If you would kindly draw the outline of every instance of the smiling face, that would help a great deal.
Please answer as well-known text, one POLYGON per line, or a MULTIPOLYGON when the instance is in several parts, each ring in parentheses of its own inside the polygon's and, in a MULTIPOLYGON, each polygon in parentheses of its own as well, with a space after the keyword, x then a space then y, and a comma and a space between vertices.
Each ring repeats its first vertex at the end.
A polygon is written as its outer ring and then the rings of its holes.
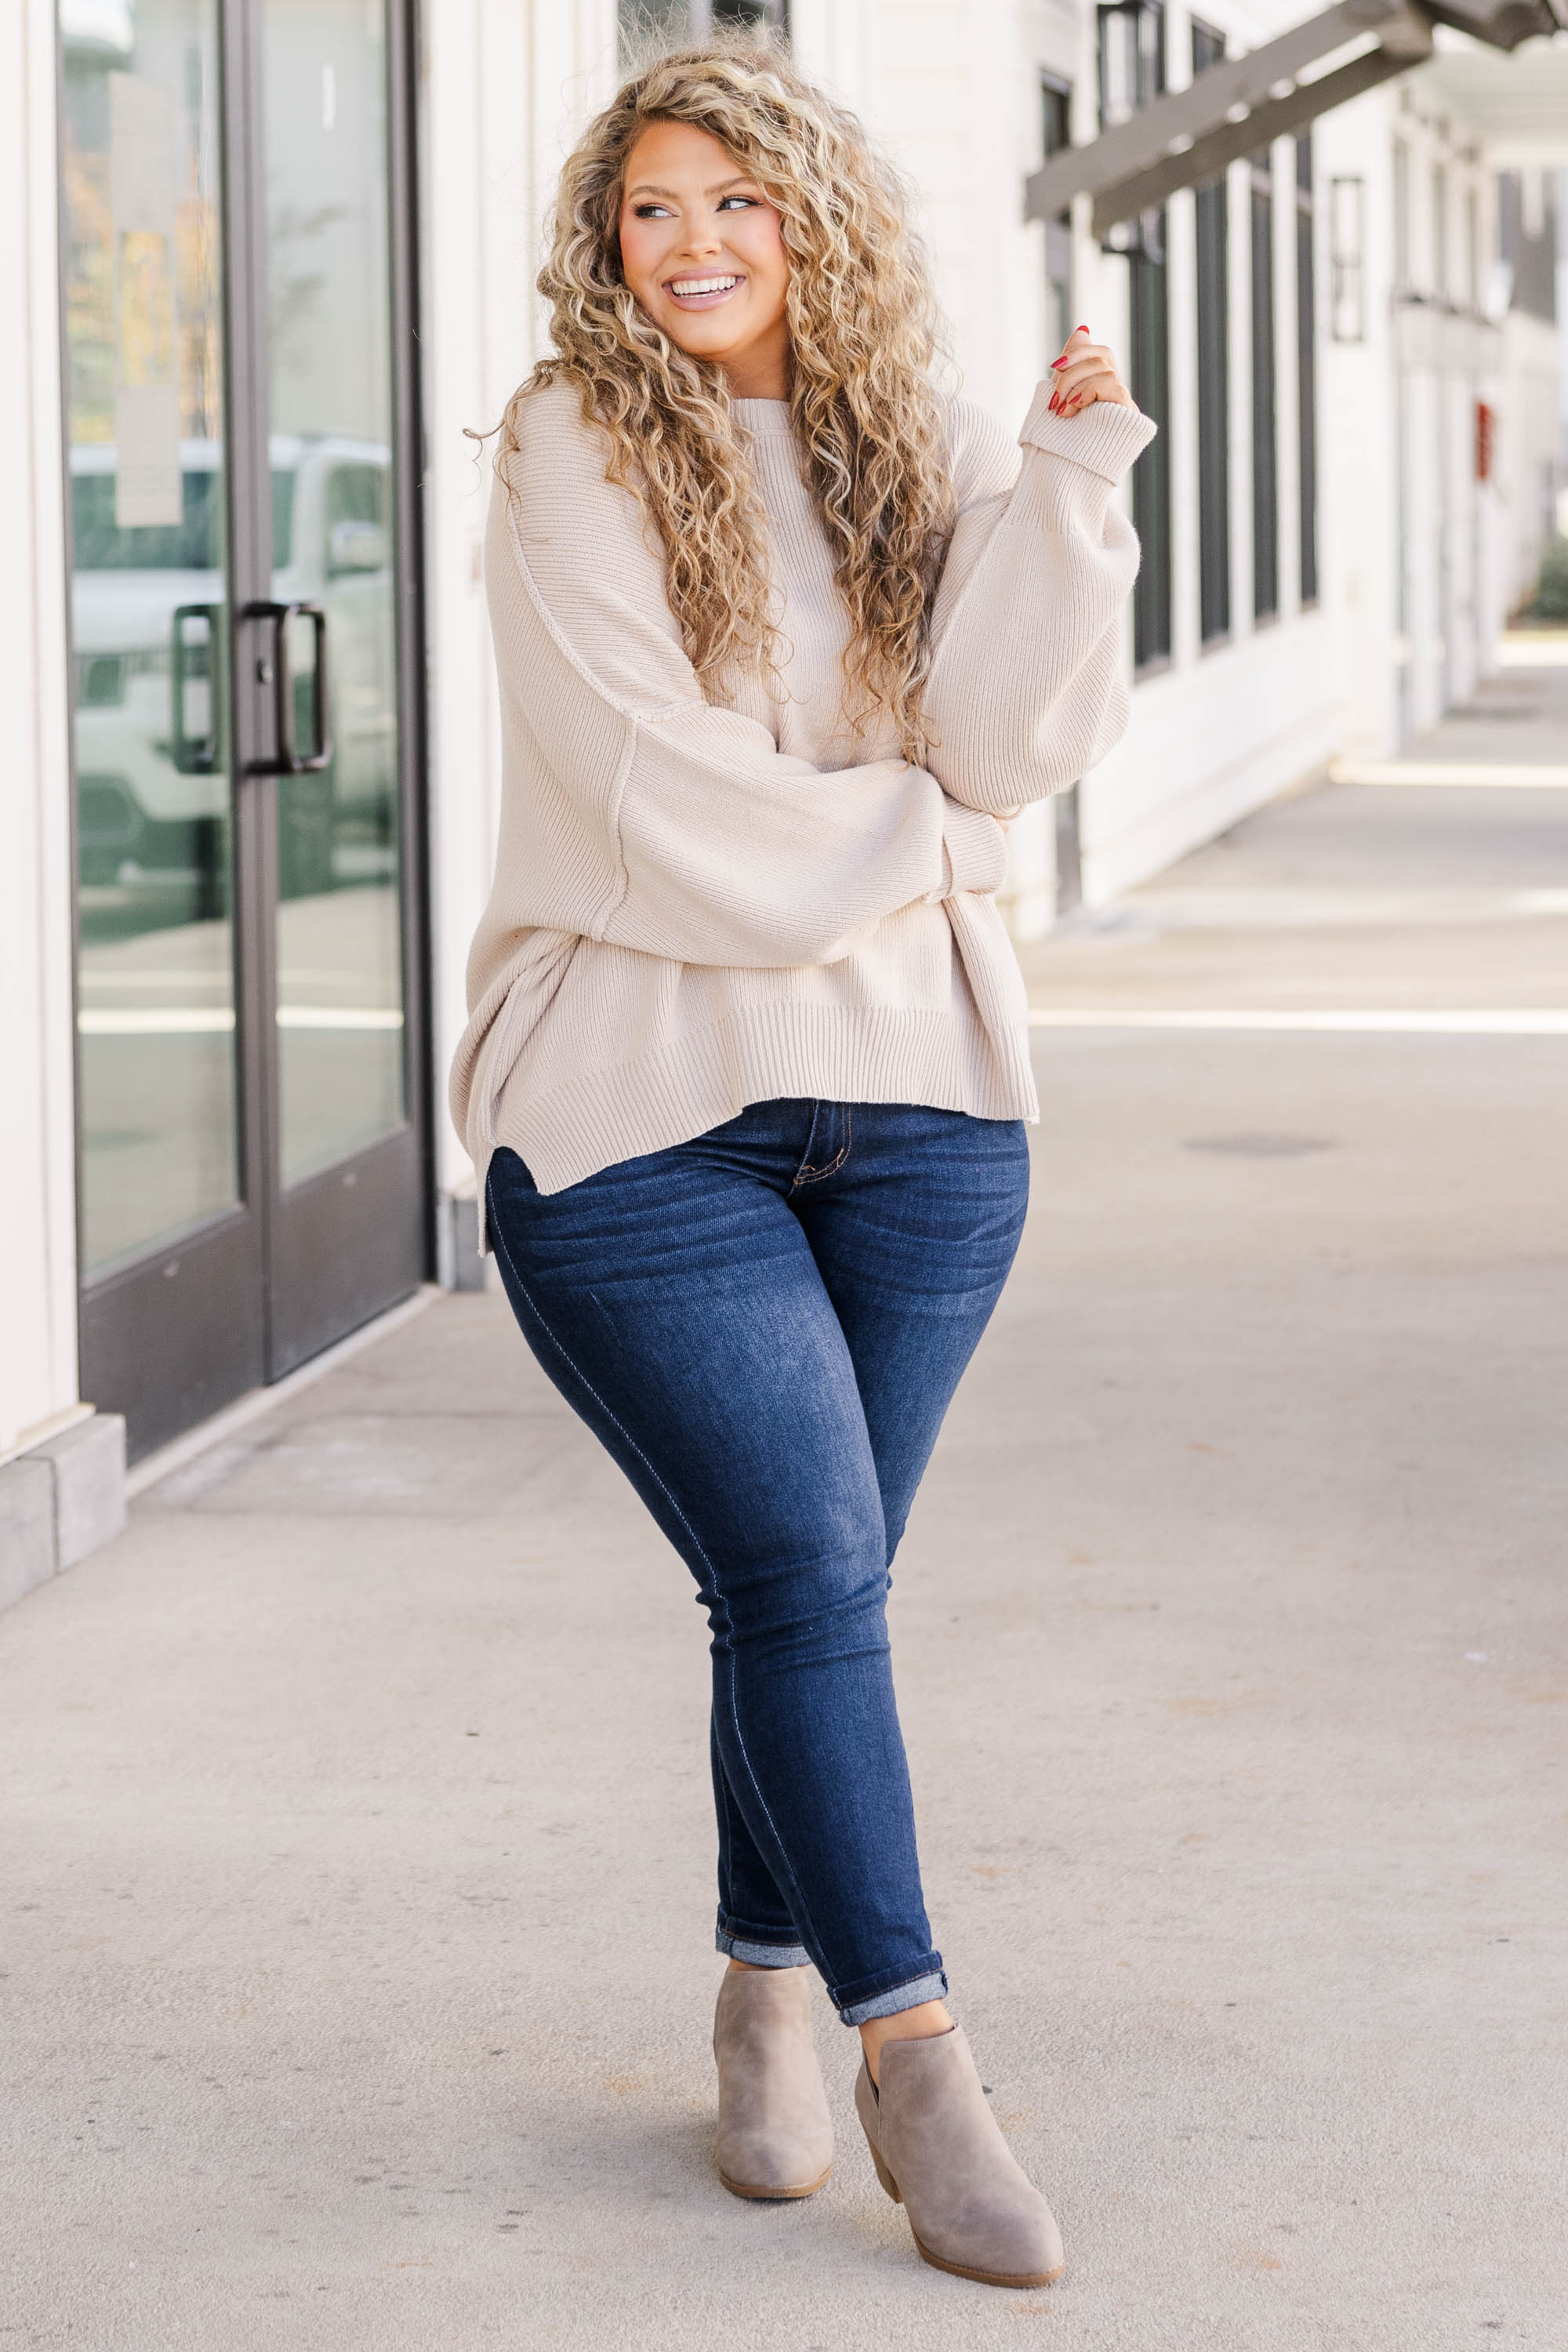
POLYGON ((679 350, 722 366, 736 397, 783 399, 789 394, 789 336, 784 309, 790 269, 778 212, 756 181, 713 135, 684 122, 656 121, 641 132, 628 154, 618 221, 624 279, 646 312, 679 350))

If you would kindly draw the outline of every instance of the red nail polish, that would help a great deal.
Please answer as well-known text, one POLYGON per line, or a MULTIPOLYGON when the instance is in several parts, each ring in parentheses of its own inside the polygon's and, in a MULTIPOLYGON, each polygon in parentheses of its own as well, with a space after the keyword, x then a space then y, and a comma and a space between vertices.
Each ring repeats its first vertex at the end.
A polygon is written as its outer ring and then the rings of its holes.
POLYGON ((1082 332, 1087 334, 1089 331, 1087 324, 1080 324, 1074 331, 1082 332))
POLYGON ((1057 412, 1058 405, 1058 398, 1054 394, 1048 404, 1048 412, 1053 413, 1057 412))
POLYGON ((1066 366, 1069 363, 1065 354, 1050 362, 1050 367, 1054 370, 1058 370, 1066 366))

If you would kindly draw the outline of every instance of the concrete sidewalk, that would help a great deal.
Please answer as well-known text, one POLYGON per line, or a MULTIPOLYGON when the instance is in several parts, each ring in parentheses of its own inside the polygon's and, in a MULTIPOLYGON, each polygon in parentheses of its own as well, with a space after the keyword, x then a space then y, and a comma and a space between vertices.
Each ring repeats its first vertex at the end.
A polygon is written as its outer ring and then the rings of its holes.
MULTIPOLYGON (((533 1367, 497 1297, 449 1297, 146 1494, 125 1537, 0 1620, 5 1881, 6 2242, 0 2344, 117 2352, 466 2352, 468 2346, 982 2352, 1034 2339, 1126 2352, 1415 2352, 1568 2342, 1563 2227, 1565 1734, 1563 1380, 1568 1297, 1561 1038, 1148 1033, 1042 1032, 1036 1202, 1017 1274, 950 1421, 899 1562, 892 1619, 934 1927, 1000 2119, 1060 2214, 1070 2268, 1047 2294, 990 2291, 925 2269, 874 2179, 848 2104, 856 2043, 822 2005, 819 2037, 841 2134, 834 2179, 805 2206, 741 2205, 711 2175, 712 1835, 706 1778, 706 1633, 684 1570, 533 1367)), ((1345 1003, 1568 1003, 1568 918, 1492 902, 1568 883, 1568 794, 1344 790, 1272 810, 1099 925, 1059 935, 1029 959, 1041 1005, 1345 1003), (1407 917, 1334 914, 1347 892, 1394 894, 1407 917)))

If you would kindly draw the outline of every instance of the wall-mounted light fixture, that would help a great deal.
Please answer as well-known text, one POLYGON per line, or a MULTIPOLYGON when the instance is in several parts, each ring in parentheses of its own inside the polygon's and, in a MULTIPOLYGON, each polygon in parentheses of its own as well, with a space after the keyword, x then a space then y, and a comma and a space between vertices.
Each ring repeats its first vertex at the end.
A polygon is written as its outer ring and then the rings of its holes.
POLYGON ((1365 341, 1364 181, 1359 176, 1335 176, 1329 181, 1329 214, 1331 276, 1331 333, 1334 342, 1359 343, 1365 341))

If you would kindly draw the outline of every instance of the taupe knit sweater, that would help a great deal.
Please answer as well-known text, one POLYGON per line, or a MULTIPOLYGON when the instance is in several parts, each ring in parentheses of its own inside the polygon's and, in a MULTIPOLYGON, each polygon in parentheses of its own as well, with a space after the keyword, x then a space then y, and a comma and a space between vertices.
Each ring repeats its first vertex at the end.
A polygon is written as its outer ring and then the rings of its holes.
POLYGON ((503 728, 503 796, 495 883, 468 962, 468 1022, 450 1075, 450 1106, 482 1185, 492 1150, 510 1145, 545 1192, 705 1131, 753 1102, 789 1096, 922 1104, 992 1118, 1037 1118, 1021 976, 993 896, 1005 872, 1005 835, 993 815, 1069 784, 1106 752, 1126 724, 1118 615, 1137 568, 1137 541, 1110 492, 1154 429, 1135 409, 1102 404, 1067 422, 1048 415, 1048 383, 1037 394, 1017 448, 982 410, 956 401, 950 433, 960 516, 939 589, 926 710, 929 768, 909 767, 881 718, 858 736, 844 724, 840 660, 848 632, 825 537, 801 476, 786 404, 740 402, 768 515, 785 653, 781 680, 748 677, 723 702, 705 699, 666 602, 660 557, 632 495, 605 480, 605 446, 564 383, 533 391, 520 404, 518 448, 500 460, 485 553, 503 728))

